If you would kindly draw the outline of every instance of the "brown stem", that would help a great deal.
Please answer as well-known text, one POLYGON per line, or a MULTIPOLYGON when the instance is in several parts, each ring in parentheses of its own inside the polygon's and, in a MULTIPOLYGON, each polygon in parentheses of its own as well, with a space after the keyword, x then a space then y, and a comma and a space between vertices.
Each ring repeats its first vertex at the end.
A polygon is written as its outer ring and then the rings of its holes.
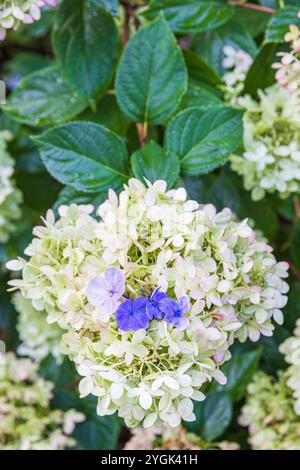
POLYGON ((240 1, 236 0, 229 0, 229 2, 228 3, 233 6, 245 8, 250 9, 264 13, 269 14, 273 14, 277 11, 275 9, 254 4, 250 3, 241 3, 240 1))
POLYGON ((293 199, 293 203, 296 216, 297 219, 300 218, 300 203, 299 198, 298 196, 294 196, 293 199))
POLYGON ((143 123, 137 123, 136 125, 137 131, 141 145, 142 146, 144 146, 147 142, 147 132, 148 128, 147 123, 141 124, 143 123))
POLYGON ((130 31, 129 22, 130 24, 130 11, 126 8, 124 8, 125 12, 124 11, 125 15, 123 29, 123 47, 125 47, 129 39, 130 31))

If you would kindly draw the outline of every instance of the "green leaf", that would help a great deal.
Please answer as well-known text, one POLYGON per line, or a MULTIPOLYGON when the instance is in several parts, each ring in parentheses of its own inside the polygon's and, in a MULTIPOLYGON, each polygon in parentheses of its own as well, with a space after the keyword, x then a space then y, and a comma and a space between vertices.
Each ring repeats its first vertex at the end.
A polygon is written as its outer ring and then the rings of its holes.
POLYGON ((56 181, 52 179, 50 175, 46 172, 43 166, 43 172, 30 174, 19 171, 17 175, 17 186, 21 189, 25 203, 40 214, 45 213, 52 205, 56 199, 61 187, 56 181))
POLYGON ((30 74, 23 79, 12 94, 8 99, 6 104, 2 105, 2 109, 13 119, 27 125, 40 127, 46 125, 52 125, 59 124, 72 119, 83 111, 87 104, 64 83, 60 75, 56 66, 50 66, 37 71, 30 74))
POLYGON ((290 286, 290 290, 288 294, 288 302, 286 306, 283 311, 284 315, 284 325, 291 333, 294 329, 295 325, 297 319, 300 318, 300 281, 296 281, 290 286))
POLYGON ((229 21, 228 23, 212 31, 207 32, 195 35, 193 38, 191 46, 194 51, 199 55, 205 59, 205 61, 219 73, 223 73, 223 66, 222 64, 224 56, 223 50, 225 45, 229 45, 238 50, 241 49, 253 56, 257 53, 257 47, 254 41, 244 28, 234 21, 229 21))
POLYGON ((156 21, 138 31, 129 42, 124 52, 119 65, 116 82, 117 100, 122 110, 132 121, 153 124, 159 124, 169 119, 174 112, 187 88, 187 72, 180 49, 176 44, 175 39, 164 18, 160 16, 156 21))
POLYGON ((185 49, 183 52, 185 60, 188 70, 189 76, 193 81, 202 83, 210 85, 217 85, 221 83, 221 79, 219 75, 215 72, 207 62, 197 54, 189 49, 185 49))
POLYGON ((245 32, 252 37, 255 38, 259 35, 264 33, 266 30, 266 26, 270 18, 270 14, 264 14, 261 12, 256 10, 252 10, 244 8, 237 8, 234 15, 232 20, 244 28, 245 32))
POLYGON ((181 112, 171 120, 167 127, 165 139, 165 148, 170 152, 177 154, 181 161, 181 167, 183 174, 190 175, 204 174, 224 164, 228 156, 237 149, 241 142, 243 134, 242 111, 230 107, 224 106, 211 109, 205 112, 200 108, 189 108, 181 112))
POLYGON ((275 375, 278 370, 283 370, 287 365, 282 354, 279 351, 279 345, 283 343, 284 340, 291 336, 292 330, 290 331, 283 327, 277 325, 275 329, 274 333, 272 337, 262 337, 261 342, 262 347, 263 345, 263 353, 262 357, 263 363, 263 368, 267 373, 275 375))
POLYGON ((179 33, 192 33, 210 30, 215 28, 225 23, 230 19, 234 12, 234 8, 227 3, 217 0, 153 0, 150 2, 149 9, 143 14, 149 19, 154 19, 162 10, 172 30, 179 33))
POLYGON ((90 0, 90 1, 92 4, 101 8, 105 11, 115 16, 119 15, 118 14, 118 0, 90 0))
POLYGON ((213 386, 214 390, 222 392, 228 392, 234 403, 242 399, 245 393, 247 385, 250 383, 253 375, 257 369, 261 355, 263 349, 257 349, 256 351, 252 351, 241 354, 237 354, 221 368, 227 379, 227 383, 223 385, 218 384, 213 386))
POLYGON ((249 94, 257 98, 257 90, 266 88, 274 83, 275 78, 275 71, 272 67, 272 64, 275 60, 276 45, 272 44, 266 44, 260 51, 255 58, 252 64, 247 73, 244 84, 243 94, 249 94))
POLYGON ((74 364, 68 358, 64 358, 63 364, 58 365, 56 359, 49 355, 42 362, 40 366, 40 373, 44 379, 53 382, 55 385, 55 393, 58 393, 74 381, 77 376, 74 364))
POLYGON ((68 84, 83 98, 92 104, 110 84, 116 64, 118 37, 116 28, 113 20, 109 14, 104 12, 103 9, 88 0, 63 0, 58 12, 54 25, 52 39, 54 51, 63 77, 68 84))
POLYGON ((127 180, 128 169, 127 164, 128 157, 125 145, 121 138, 103 126, 87 122, 74 122, 51 129, 47 131, 38 137, 33 137, 34 142, 39 146, 42 160, 50 174, 55 178, 62 183, 73 186, 77 190, 85 192, 99 192, 118 187, 127 180))
POLYGON ((228 393, 224 392, 213 392, 208 394, 203 402, 196 402, 194 405, 194 409, 196 416, 196 421, 189 423, 184 423, 186 428, 190 431, 196 433, 206 440, 214 440, 223 434, 224 432, 230 424, 232 417, 232 402, 228 393))
POLYGON ((118 437, 120 430, 120 426, 117 415, 100 417, 96 413, 97 401, 94 397, 90 396, 80 400, 82 401, 79 411, 86 415, 86 421, 75 427, 74 437, 77 442, 76 448, 79 450, 113 450, 117 449, 118 441, 118 437))
POLYGON ((16 168, 20 169, 26 173, 35 174, 46 172, 46 170, 42 162, 38 151, 36 147, 28 136, 24 135, 15 141, 12 142, 11 149, 11 153, 13 154, 16 161, 16 168))
POLYGON ((117 134, 121 136, 125 135, 128 129, 130 123, 126 117, 121 111, 114 95, 107 94, 97 103, 97 107, 95 111, 88 108, 77 119, 98 123, 108 128, 117 134))
POLYGON ((300 26, 300 19, 297 15, 299 7, 288 6, 282 9, 278 9, 276 13, 270 20, 267 26, 265 41, 267 43, 279 43, 284 41, 284 36, 289 30, 289 26, 292 25, 300 26))
POLYGON ((224 104, 220 97, 218 96, 213 88, 205 85, 199 86, 191 82, 188 87, 188 89, 182 100, 180 104, 180 109, 183 110, 189 107, 201 107, 206 110, 208 107, 212 107, 223 106, 224 104))
POLYGON ((30 52, 19 52, 13 56, 13 58, 4 64, 4 71, 10 75, 12 79, 16 76, 22 78, 31 73, 51 65, 52 60, 47 57, 41 55, 36 53, 30 52))
POLYGON ((52 208, 56 211, 60 205, 69 205, 73 203, 80 205, 84 204, 92 204, 97 209, 101 203, 102 204, 107 197, 107 192, 97 193, 99 194, 81 192, 70 186, 65 186, 60 192, 56 201, 52 208))
POLYGON ((291 258, 293 262, 296 266, 298 268, 300 268, 300 248, 299 250, 300 242, 300 220, 298 219, 292 227, 290 235, 290 252, 291 258))
POLYGON ((178 157, 174 154, 167 152, 155 142, 151 141, 132 155, 131 160, 132 170, 135 177, 141 180, 146 179, 152 182, 159 179, 163 179, 167 181, 169 187, 173 186, 178 178, 180 169, 178 157))
POLYGON ((96 414, 97 400, 95 397, 91 396, 81 399, 79 398, 77 390, 77 384, 74 379, 66 384, 63 388, 56 389, 55 397, 52 403, 53 407, 67 411, 70 409, 75 409, 83 413, 86 418, 84 422, 77 425, 73 434, 76 441, 76 450, 112 450, 117 449, 120 429, 119 421, 116 415, 100 417, 96 414))

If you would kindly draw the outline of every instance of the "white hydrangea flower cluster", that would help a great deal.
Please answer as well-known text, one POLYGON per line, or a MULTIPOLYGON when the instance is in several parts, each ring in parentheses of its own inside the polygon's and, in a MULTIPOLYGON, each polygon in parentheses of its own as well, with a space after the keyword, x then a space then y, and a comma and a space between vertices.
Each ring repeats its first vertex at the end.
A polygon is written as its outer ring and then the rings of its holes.
POLYGON ((285 360, 289 366, 283 373, 279 374, 278 380, 261 372, 257 373, 252 382, 248 387, 248 396, 246 404, 242 409, 242 413, 239 419, 240 424, 249 427, 250 438, 249 441, 255 449, 288 450, 300 450, 300 319, 298 319, 293 336, 287 339, 280 345, 279 350, 285 356, 285 360))
POLYGON ((14 162, 7 151, 7 143, 13 136, 7 131, 1 131, 0 134, 0 243, 4 243, 8 241, 9 235, 13 230, 15 226, 15 221, 21 217, 21 211, 19 206, 22 201, 22 194, 15 186, 14 181, 12 177, 14 172, 14 162))
POLYGON ((132 431, 132 436, 126 444, 123 450, 238 450, 239 446, 237 443, 225 441, 214 443, 205 441, 195 434, 187 431, 181 425, 174 429, 164 425, 160 427, 152 427, 147 429, 138 427, 132 431))
POLYGON ((300 319, 298 319, 295 330, 294 331, 294 335, 283 342, 280 347, 280 351, 285 357, 285 361, 290 365, 286 371, 287 380, 287 384, 293 392, 293 396, 295 400, 294 407, 296 414, 300 416, 300 319))
POLYGON ((293 193, 300 191, 300 102, 283 88, 276 84, 263 91, 259 91, 259 102, 248 96, 239 99, 239 103, 246 109, 244 116, 244 151, 242 155, 232 155, 230 159, 232 169, 243 176, 245 188, 251 191, 252 199, 256 201, 262 199, 267 192, 271 193, 278 192, 280 197, 284 198, 293 193))
POLYGON ((59 409, 51 410, 49 406, 52 395, 53 384, 42 379, 37 373, 37 365, 29 359, 19 359, 12 353, 8 353, 1 357, 0 366, 0 450, 59 450, 76 445, 76 441, 71 437, 76 423, 82 422, 85 418, 83 414, 71 409, 65 413, 59 409))
POLYGON ((47 318, 44 312, 37 311, 32 305, 31 301, 24 298, 19 292, 13 296, 13 303, 17 312, 19 313, 17 321, 17 329, 21 343, 19 346, 17 351, 20 356, 27 356, 39 363, 50 354, 56 359, 57 363, 61 363, 63 358, 60 350, 60 346, 63 330, 56 324, 50 324, 47 322, 47 318))
POLYGON ((8 268, 22 271, 22 278, 10 281, 11 287, 20 289, 24 297, 31 300, 35 309, 47 312, 48 320, 68 329, 63 338, 63 351, 73 359, 82 378, 79 388, 82 397, 91 393, 98 397, 98 413, 102 415, 113 414, 116 410, 130 428, 142 422, 146 428, 163 421, 174 427, 183 419, 188 421, 195 420, 192 400, 204 400, 200 387, 214 378, 224 384, 226 379, 219 369, 220 365, 230 358, 229 348, 235 339, 257 341, 261 334, 271 336, 274 328, 273 321, 283 323, 282 310, 287 301, 288 284, 282 279, 287 277, 288 263, 277 263, 272 253, 272 248, 251 229, 246 220, 238 223, 228 208, 218 214, 214 206, 208 205, 201 208, 197 202, 188 200, 184 188, 167 191, 165 181, 144 184, 132 178, 119 196, 110 190, 108 199, 98 208, 99 221, 92 218, 93 206, 60 206, 59 211, 60 218, 56 221, 52 212, 47 213, 44 227, 34 228, 35 238, 24 253, 30 257, 28 261, 20 259, 8 263, 8 268), (94 307, 87 299, 87 288, 96 277, 113 268, 123 271, 125 279, 124 298, 139 299, 141 295, 153 295, 157 288, 177 306, 184 295, 189 306, 184 329, 176 327, 165 318, 150 320, 148 327, 126 332, 118 326, 115 315, 101 306, 94 307))
POLYGON ((41 19, 41 9, 46 6, 53 7, 57 5, 57 0, 4 0, 0 2, 0 40, 4 40, 6 36, 7 30, 12 29, 16 30, 20 25, 22 23, 26 24, 30 24, 41 19))
POLYGON ((294 400, 292 392, 288 385, 288 378, 286 374, 280 375, 278 379, 268 375, 263 372, 258 372, 254 377, 247 389, 248 394, 246 402, 242 409, 239 419, 239 423, 243 426, 248 427, 249 435, 249 442, 254 450, 300 450, 300 417, 295 413, 294 406, 294 400))
POLYGON ((236 104, 237 100, 241 93, 244 87, 244 82, 248 71, 253 61, 251 55, 241 49, 237 50, 233 47, 229 45, 225 45, 223 49, 224 56, 223 61, 223 66, 226 71, 222 78, 223 84, 220 88, 224 93, 224 100, 232 104, 236 104))
MULTIPOLYGON (((281 52, 277 54, 280 59, 280 62, 275 63, 271 66, 277 71, 275 77, 280 86, 284 87, 289 93, 293 95, 298 99, 300 98, 300 32, 299 28, 295 25, 290 25, 288 34, 287 32, 284 38, 287 43, 291 43, 291 47, 290 51, 286 52, 281 52)), ((300 17, 300 11, 298 15, 300 17)))

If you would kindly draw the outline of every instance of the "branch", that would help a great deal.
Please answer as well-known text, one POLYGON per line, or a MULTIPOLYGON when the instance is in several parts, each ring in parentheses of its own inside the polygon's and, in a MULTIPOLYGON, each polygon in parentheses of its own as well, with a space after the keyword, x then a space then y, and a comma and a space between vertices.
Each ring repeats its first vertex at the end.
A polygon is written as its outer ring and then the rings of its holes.
POLYGON ((137 123, 136 125, 137 131, 141 145, 142 146, 144 146, 147 142, 147 134, 148 128, 147 123, 141 124, 142 123, 137 123))
POLYGON ((233 6, 240 7, 257 11, 268 14, 274 14, 276 11, 276 9, 271 8, 258 5, 250 3, 241 3, 240 1, 236 0, 229 0, 229 2, 228 3, 233 6))

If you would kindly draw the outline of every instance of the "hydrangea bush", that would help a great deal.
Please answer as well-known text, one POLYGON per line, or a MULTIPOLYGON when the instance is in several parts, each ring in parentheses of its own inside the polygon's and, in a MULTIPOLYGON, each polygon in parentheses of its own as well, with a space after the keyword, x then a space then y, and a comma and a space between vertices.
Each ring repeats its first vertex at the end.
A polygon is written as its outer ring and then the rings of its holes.
POLYGON ((20 294, 16 294, 12 300, 15 308, 19 315, 18 316, 17 329, 21 343, 18 348, 18 353, 22 356, 27 356, 38 362, 40 362, 50 354, 56 359, 59 364, 62 360, 62 355, 60 351, 60 345, 62 333, 62 329, 55 324, 48 324, 46 314, 35 309, 32 304, 31 301, 25 298, 20 294))
POLYGON ((251 195, 254 200, 261 200, 267 192, 278 192, 283 199, 293 193, 298 193, 300 186, 300 143, 299 139, 300 123, 300 102, 284 88, 274 85, 258 93, 259 101, 254 100, 249 96, 239 99, 239 103, 246 109, 244 116, 244 151, 242 155, 232 155, 230 159, 232 168, 243 176, 245 188, 251 191, 251 195))
POLYGON ((200 437, 195 434, 187 432, 183 427, 180 427, 173 429, 167 426, 163 426, 161 427, 151 428, 147 429, 143 428, 138 428, 133 431, 133 434, 130 439, 126 444, 124 448, 126 450, 138 450, 142 449, 147 450, 238 450, 239 448, 238 444, 225 441, 217 443, 204 442, 200 437))
POLYGON ((74 446, 76 442, 71 436, 77 423, 82 422, 85 418, 83 414, 71 409, 64 413, 61 409, 50 410, 49 406, 54 386, 51 382, 46 381, 39 377, 36 364, 29 359, 19 359, 12 353, 1 355, 0 372, 0 450, 60 450, 74 446))
MULTIPOLYGON (((169 446, 206 449, 279 447, 284 440, 286 449, 297 445, 300 392, 298 385, 299 326, 292 332, 300 314, 300 186, 300 105, 299 82, 300 7, 295 0, 195 1, 169 0, 0 0, 0 352, 4 341, 16 371, 19 364, 31 364, 38 380, 54 384, 43 405, 42 418, 61 410, 45 436, 42 431, 31 444, 38 449, 54 433, 60 448, 72 447, 95 450, 169 446), (64 432, 63 416, 74 408, 87 419, 75 429, 72 443, 64 432), (250 443, 246 442, 247 427, 250 433, 250 443), (269 418, 275 423, 271 434, 269 418)), ((11 436, 19 436, 19 424, 7 414, 11 436)), ((15 441, 14 448, 26 446, 20 438, 15 441)), ((9 381, 6 394, 15 388, 9 381)))
POLYGON ((21 217, 20 205, 22 200, 22 195, 19 189, 15 187, 15 183, 13 178, 14 168, 14 162, 7 150, 7 143, 12 137, 11 133, 7 131, 1 131, 0 134, 0 243, 7 242, 10 234, 14 229, 18 219, 21 217))
POLYGON ((300 450, 300 358, 299 354, 300 350, 300 338, 299 320, 293 336, 285 340, 280 347, 280 351, 285 355, 285 360, 289 365, 285 371, 279 373, 278 380, 262 372, 257 373, 254 377, 253 381, 248 387, 248 395, 246 404, 242 409, 242 413, 239 419, 240 424, 244 426, 248 426, 250 436, 249 441, 254 449, 287 450, 300 450))

